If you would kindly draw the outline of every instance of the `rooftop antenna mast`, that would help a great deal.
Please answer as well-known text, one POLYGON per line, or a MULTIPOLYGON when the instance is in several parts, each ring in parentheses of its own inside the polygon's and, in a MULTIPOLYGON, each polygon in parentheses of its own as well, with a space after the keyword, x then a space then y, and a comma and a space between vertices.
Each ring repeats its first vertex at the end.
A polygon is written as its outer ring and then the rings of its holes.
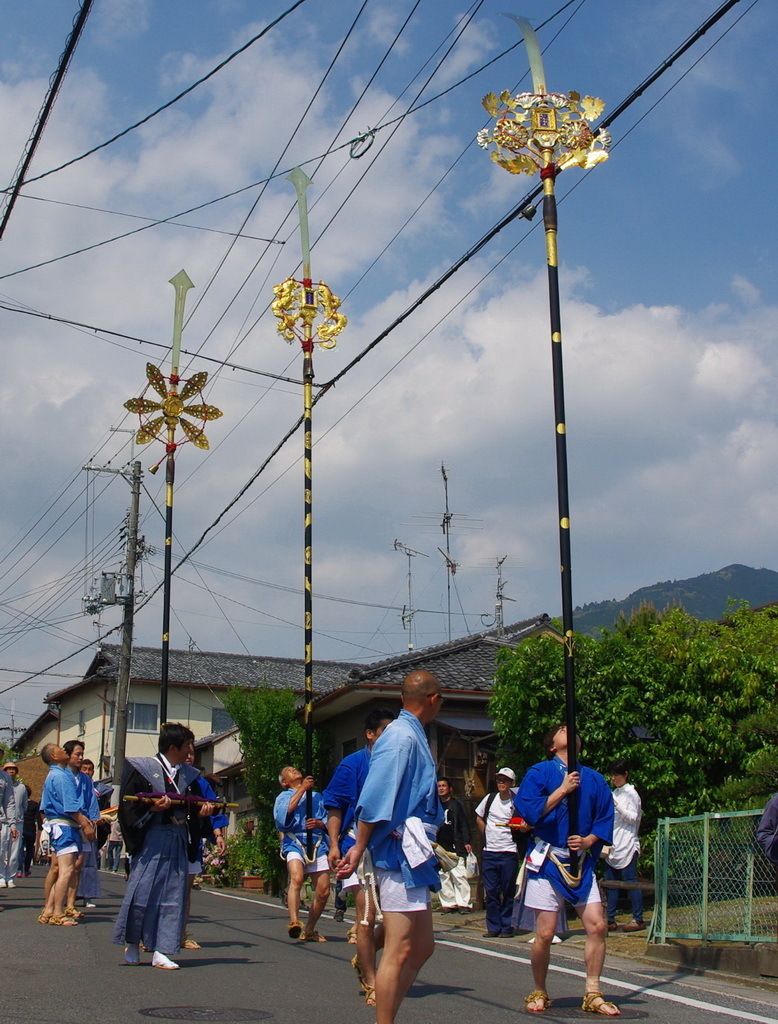
POLYGON ((504 632, 503 605, 503 600, 512 601, 516 600, 504 595, 504 589, 508 581, 503 579, 502 574, 502 566, 508 555, 496 560, 497 574, 497 582, 495 612, 495 623, 497 635, 502 636, 504 632))
POLYGON ((447 638, 450 643, 452 638, 451 623, 451 584, 452 578, 457 568, 457 564, 450 556, 450 534, 452 515, 449 508, 448 479, 445 466, 442 462, 440 470, 444 486, 444 511, 441 526, 445 539, 445 552, 438 548, 446 563, 447 599, 447 638))
MULTIPOLYGON (((447 637, 450 642, 452 638, 451 613, 451 592, 452 578, 460 564, 451 556, 450 537, 452 528, 463 529, 480 529, 480 527, 472 524, 480 523, 480 520, 474 520, 466 515, 452 513, 449 506, 448 483, 448 476, 445 465, 441 463, 440 471, 443 479, 444 489, 444 513, 424 513, 420 515, 415 515, 414 519, 433 520, 439 523, 445 538, 445 551, 440 547, 436 548, 446 564, 447 588, 447 637)), ((469 628, 465 620, 465 629, 469 628)))
POLYGON ((394 549, 402 551, 408 557, 408 571, 407 575, 408 583, 408 604, 403 608, 402 617, 403 629, 407 628, 409 632, 408 649, 410 651, 414 650, 413 633, 413 618, 417 611, 413 608, 412 589, 412 558, 417 556, 430 557, 424 553, 411 549, 395 538, 394 545, 394 549))

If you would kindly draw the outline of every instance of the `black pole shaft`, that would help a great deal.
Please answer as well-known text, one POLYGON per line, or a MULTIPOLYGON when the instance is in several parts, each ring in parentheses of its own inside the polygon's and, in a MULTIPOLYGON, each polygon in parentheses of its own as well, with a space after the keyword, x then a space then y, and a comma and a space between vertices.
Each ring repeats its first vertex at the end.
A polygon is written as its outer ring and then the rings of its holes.
MULTIPOLYGON (((169 450, 166 461, 166 505, 163 601, 162 647, 160 711, 160 727, 167 721, 168 709, 169 647, 171 604, 173 517, 173 494, 175 474, 175 463, 174 450, 169 450)), ((167 447, 171 448, 172 441, 167 447)))
MULTIPOLYGON (((303 380, 304 400, 304 630, 304 678, 305 767, 305 776, 313 775, 313 616, 312 583, 312 390, 313 381, 312 342, 308 336, 304 344, 303 380)), ((306 793, 306 818, 313 818, 313 794, 310 788, 306 793)), ((307 830, 307 853, 309 860, 313 855, 314 844, 312 830, 307 830)))
MULTIPOLYGON (((577 742, 572 589, 568 473, 562 343, 558 272, 557 231, 557 216, 554 186, 555 167, 549 162, 543 172, 543 211, 547 254, 555 425, 560 557, 562 612, 564 647, 565 716, 568 750, 568 774, 577 769, 577 742)), ((567 796, 570 835, 578 835, 578 793, 576 789, 567 796)), ((571 850, 571 870, 576 871, 578 858, 576 852, 571 850)))

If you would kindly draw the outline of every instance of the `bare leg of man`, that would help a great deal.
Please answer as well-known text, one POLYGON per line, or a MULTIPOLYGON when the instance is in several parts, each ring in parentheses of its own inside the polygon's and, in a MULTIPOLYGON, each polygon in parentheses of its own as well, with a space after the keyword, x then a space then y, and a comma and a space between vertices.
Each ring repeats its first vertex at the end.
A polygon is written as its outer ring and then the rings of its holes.
POLYGON ((64 911, 66 898, 78 855, 74 853, 58 854, 58 876, 52 889, 53 901, 53 909, 52 916, 61 917, 64 911))
POLYGON ((77 857, 75 861, 68 886, 66 902, 66 907, 74 907, 77 895, 81 871, 84 860, 84 855, 82 851, 77 857))
POLYGON ((306 926, 306 934, 314 933, 317 922, 325 908, 330 895, 330 877, 328 871, 323 871, 309 874, 313 891, 310 909, 306 926))
POLYGON ((298 860, 288 860, 287 863, 289 882, 287 894, 287 903, 290 925, 299 921, 299 916, 301 892, 304 880, 304 867, 302 862, 298 860))
POLYGON ((421 968, 435 950, 431 909, 421 911, 384 913, 384 946, 382 958, 376 974, 376 1024, 393 1024, 398 1008, 421 968))
POLYGON ((57 854, 52 850, 50 856, 50 860, 49 869, 45 878, 44 887, 45 901, 42 916, 51 916, 54 912, 54 889, 59 872, 57 854))
POLYGON ((357 954, 365 986, 375 989, 376 979, 376 952, 375 929, 375 904, 371 895, 367 917, 368 924, 363 924, 367 902, 366 890, 361 887, 356 891, 355 900, 356 922, 356 936, 357 954))
MULTIPOLYGON (((532 946, 531 961, 535 990, 545 994, 552 941, 556 930, 558 915, 556 911, 535 911, 535 940, 532 946)), ((546 1009, 547 1002, 545 998, 539 996, 527 1002, 527 1010, 531 1012, 541 1012, 546 1009)))
MULTIPOLYGON (((586 933, 584 952, 586 971, 586 993, 600 993, 601 984, 600 979, 604 963, 606 948, 607 925, 601 903, 592 903, 576 909, 579 917, 584 926, 586 933)), ((603 999, 597 999, 591 1009, 600 1014, 614 1016, 619 1015, 619 1010, 614 1004, 603 999)))

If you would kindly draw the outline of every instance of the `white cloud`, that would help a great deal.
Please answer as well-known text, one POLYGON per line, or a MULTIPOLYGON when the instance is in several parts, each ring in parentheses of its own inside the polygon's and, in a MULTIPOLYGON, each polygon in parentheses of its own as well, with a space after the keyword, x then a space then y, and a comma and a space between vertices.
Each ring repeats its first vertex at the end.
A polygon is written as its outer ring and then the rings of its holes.
MULTIPOLYGON (((760 297, 771 294, 770 184, 761 183, 763 219, 751 222, 675 173, 716 128, 696 101, 692 113, 663 128, 669 171, 642 162, 660 124, 652 120, 598 184, 585 178, 565 206, 561 283, 576 603, 619 596, 657 579, 692 575, 736 561, 771 565, 778 445, 773 405, 777 311, 760 297), (712 252, 710 236, 674 230, 679 219, 702 230, 714 219, 726 246, 712 252), (729 287, 719 293, 707 276, 717 262, 729 287), (653 236, 635 234, 637 202, 653 236), (611 282, 599 264, 608 261, 624 276, 611 282), (683 285, 669 299, 664 293, 668 274, 683 285)), ((443 546, 441 462, 448 468, 452 511, 478 521, 452 535, 456 590, 473 629, 493 610, 497 557, 509 557, 506 617, 558 612, 559 575, 547 285, 539 216, 529 242, 488 273, 527 232, 526 222, 511 225, 331 389, 314 410, 314 590, 369 604, 405 605, 407 564, 394 539, 430 555, 413 564, 419 643, 445 639, 445 567, 435 548, 443 546)), ((324 152, 345 120, 342 140, 383 121, 402 85, 450 30, 452 7, 438 5, 422 39, 414 28, 356 113, 349 106, 373 67, 363 55, 382 47, 399 26, 400 9, 378 4, 367 36, 354 39, 346 67, 328 81, 289 151, 281 153, 334 49, 340 25, 295 21, 245 54, 186 101, 120 144, 34 186, 41 196, 164 217, 324 152)), ((443 177, 484 121, 482 76, 443 103, 406 119, 390 142, 387 130, 360 161, 341 152, 317 169, 310 193, 314 273, 341 295, 350 322, 335 351, 314 354, 317 384, 333 377, 534 184, 502 173, 474 148, 443 177)), ((294 192, 287 181, 269 185, 249 223, 250 234, 289 239, 283 248, 244 238, 231 249, 228 237, 167 226, 1 282, 2 293, 38 309, 166 344, 173 324, 172 275, 184 266, 197 287, 188 297, 184 347, 276 374, 300 377, 300 346, 284 344, 265 310, 275 285, 295 270, 299 257, 294 192)), ((121 405, 144 388, 146 360, 166 366, 165 350, 128 342, 119 347, 55 323, 4 313, 5 358, 0 400, 9 485, 1 535, 28 574, 11 593, 55 579, 84 556, 80 495, 69 531, 46 557, 50 539, 33 532, 30 553, 18 539, 72 475, 74 493, 85 486, 78 468, 89 459, 115 466, 128 457, 127 437, 108 428, 135 425, 121 405)), ((174 647, 193 637, 202 649, 237 649, 237 639, 202 584, 241 603, 219 599, 247 647, 267 653, 294 654, 300 645, 302 566, 302 439, 298 432, 192 559, 264 584, 184 567, 175 583, 174 647)), ((182 447, 177 457, 175 552, 186 551, 254 473, 303 409, 299 387, 197 361, 211 375, 208 399, 225 413, 207 427, 212 453, 182 447)), ((141 53, 142 23, 121 25, 126 6, 108 9, 120 45, 81 48, 39 157, 43 168, 75 155, 125 123, 123 105, 149 110, 148 94, 117 99, 122 58, 141 53)), ((138 224, 103 214, 23 200, 0 252, 0 274, 80 247, 138 224)), ((218 37, 179 40, 156 8, 138 8, 160 33, 148 65, 148 92, 172 94, 257 30, 239 21, 241 7, 223 3, 218 37)), ((363 658, 404 648, 408 640, 396 611, 317 601, 317 657, 363 658)), ((593 61, 593 33, 611 30, 597 19, 576 42, 568 86, 589 90, 583 71, 625 91, 635 79, 636 54, 593 61)), ((0 129, 21 148, 40 101, 41 78, 0 82, 0 129)), ((642 12, 635 29, 643 62, 665 56, 676 8, 664 3, 642 12)), ((506 44, 486 19, 465 37, 449 81, 506 44)), ((188 222, 233 231, 259 192, 189 215, 188 222)), ((162 479, 145 476, 142 532, 161 551, 162 479)), ((68 646, 41 634, 7 650, 35 669, 65 653, 68 646)), ((128 500, 120 480, 94 506, 101 537, 118 528, 128 500)), ((137 642, 158 643, 158 601, 139 615, 137 642)), ((489 88, 508 84, 518 67, 516 55, 488 70, 489 88)), ((163 455, 160 445, 139 451, 144 468, 163 455)), ((147 589, 158 579, 160 554, 144 570, 147 589)), ((85 619, 68 627, 87 642, 93 631, 85 619)), ((735 160, 725 171, 754 188, 735 160)))

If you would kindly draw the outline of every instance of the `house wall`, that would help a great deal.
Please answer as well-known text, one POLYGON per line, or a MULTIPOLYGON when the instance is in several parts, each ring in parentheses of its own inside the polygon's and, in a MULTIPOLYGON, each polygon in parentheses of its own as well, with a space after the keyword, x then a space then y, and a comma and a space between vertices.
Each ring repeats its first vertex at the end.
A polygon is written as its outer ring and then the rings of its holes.
POLYGON ((376 707, 390 708, 397 715, 401 709, 400 701, 385 698, 369 700, 355 708, 336 715, 322 723, 322 727, 329 735, 333 742, 332 761, 326 782, 343 757, 365 746, 364 720, 369 711, 376 707))
MULTIPOLYGON (((34 749, 39 751, 46 742, 62 743, 75 738, 84 743, 85 754, 98 765, 101 752, 109 759, 113 753, 114 735, 110 720, 111 705, 115 697, 115 686, 102 683, 90 683, 62 695, 59 723, 48 723, 26 743, 23 755, 34 749)), ((170 686, 168 697, 168 721, 181 722, 189 726, 197 737, 210 734, 212 730, 212 709, 221 707, 221 700, 207 688, 170 686)), ((153 705, 157 708, 155 729, 128 729, 126 741, 127 756, 152 756, 156 753, 159 727, 160 686, 151 684, 132 684, 129 700, 136 703, 153 705)), ((104 773, 97 769, 97 777, 104 773)))
POLYGON ((36 756, 46 743, 54 742, 58 742, 59 727, 57 720, 49 720, 42 724, 35 734, 19 754, 20 759, 30 756, 36 756))

